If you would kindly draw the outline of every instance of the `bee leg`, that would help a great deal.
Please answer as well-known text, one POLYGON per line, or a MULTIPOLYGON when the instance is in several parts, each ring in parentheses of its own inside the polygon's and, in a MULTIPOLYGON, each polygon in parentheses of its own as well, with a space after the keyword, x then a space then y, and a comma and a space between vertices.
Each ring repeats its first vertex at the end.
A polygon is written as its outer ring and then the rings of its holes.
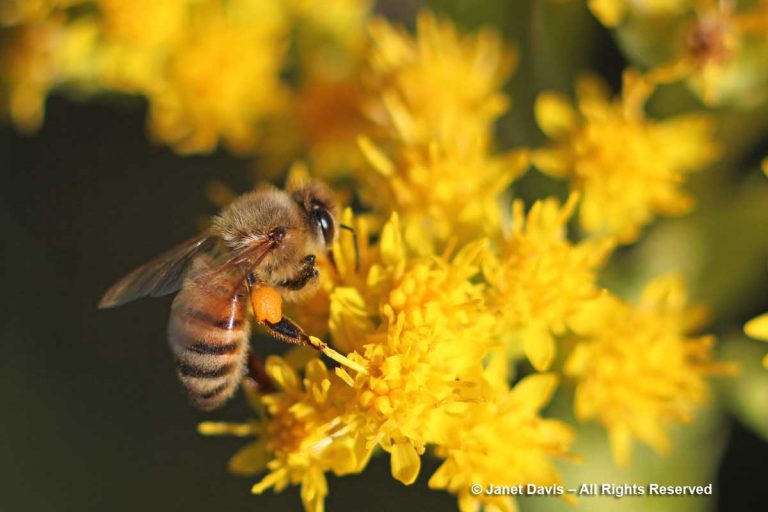
POLYGON ((274 385, 267 374, 261 359, 258 355, 250 354, 248 360, 248 375, 256 386, 259 392, 266 394, 276 391, 274 385))
POLYGON ((324 343, 315 341, 303 331, 303 329, 287 317, 283 316, 279 322, 273 323, 266 321, 262 324, 267 328, 269 334, 278 339, 289 343, 298 344, 305 344, 317 350, 321 350, 326 347, 324 343))
POLYGON ((304 258, 302 268, 296 277, 280 282, 278 286, 281 288, 292 290, 300 290, 312 279, 316 278, 319 273, 315 265, 316 257, 313 255, 309 255, 304 258))

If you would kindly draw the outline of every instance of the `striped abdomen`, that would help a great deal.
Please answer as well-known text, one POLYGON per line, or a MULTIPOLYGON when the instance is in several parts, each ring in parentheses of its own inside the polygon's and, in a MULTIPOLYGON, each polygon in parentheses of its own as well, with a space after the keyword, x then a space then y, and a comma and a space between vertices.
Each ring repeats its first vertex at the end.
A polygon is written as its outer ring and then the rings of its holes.
POLYGON ((245 369, 250 328, 246 315, 246 300, 241 286, 234 295, 229 285, 213 283, 207 283, 202 279, 189 279, 174 300, 168 328, 168 339, 177 363, 177 372, 193 403, 204 411, 220 407, 237 389, 245 369))

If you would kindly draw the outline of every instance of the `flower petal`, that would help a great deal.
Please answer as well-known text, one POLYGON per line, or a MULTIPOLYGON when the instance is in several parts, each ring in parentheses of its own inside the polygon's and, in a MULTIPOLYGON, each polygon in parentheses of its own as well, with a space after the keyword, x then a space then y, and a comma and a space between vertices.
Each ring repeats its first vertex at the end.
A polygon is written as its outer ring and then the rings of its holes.
POLYGON ((412 484, 416 479, 420 470, 420 457, 412 444, 406 442, 404 443, 396 443, 392 446, 391 453, 391 471, 392 477, 406 485, 412 484))
POLYGON ((558 177, 562 178, 568 176, 573 167, 573 163, 567 151, 557 148, 547 148, 545 149, 539 149, 532 151, 531 158, 533 165, 539 170, 544 173, 554 177, 558 177))
POLYGON ((618 0, 589 0, 588 3, 590 9, 594 15, 599 19, 601 23, 607 27, 613 27, 619 24, 623 17, 626 9, 625 2, 618 0))
POLYGON ((537 371, 544 371, 548 369, 555 355, 555 344, 554 340, 548 331, 544 328, 533 327, 525 330, 523 345, 524 352, 531 363, 537 371))
POLYGON ((576 126, 577 120, 577 114, 564 95, 552 92, 542 92, 536 99, 534 109, 536 120, 542 131, 548 136, 552 138, 557 138, 572 130, 576 126))
POLYGON ((526 377, 516 384, 510 393, 510 402, 507 404, 512 406, 522 414, 526 414, 535 415, 551 398, 557 386, 558 379, 556 375, 552 373, 534 374, 526 377))
POLYGON ((744 328, 745 334, 753 338, 768 341, 768 312, 748 321, 744 328))
POLYGON ((246 445, 237 452, 228 462, 228 470, 235 474, 245 476, 251 476, 259 473, 265 468, 271 457, 267 449, 267 444, 265 439, 260 439, 246 445))

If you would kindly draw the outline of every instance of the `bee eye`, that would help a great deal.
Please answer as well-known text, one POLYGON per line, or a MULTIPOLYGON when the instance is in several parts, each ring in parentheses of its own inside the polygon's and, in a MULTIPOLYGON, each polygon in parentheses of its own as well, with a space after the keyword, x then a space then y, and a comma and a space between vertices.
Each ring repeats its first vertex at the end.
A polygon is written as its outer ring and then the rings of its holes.
POLYGON ((334 224, 333 219, 328 211, 322 208, 316 208, 312 213, 315 221, 320 228, 326 245, 330 245, 333 240, 335 232, 334 231, 334 224))

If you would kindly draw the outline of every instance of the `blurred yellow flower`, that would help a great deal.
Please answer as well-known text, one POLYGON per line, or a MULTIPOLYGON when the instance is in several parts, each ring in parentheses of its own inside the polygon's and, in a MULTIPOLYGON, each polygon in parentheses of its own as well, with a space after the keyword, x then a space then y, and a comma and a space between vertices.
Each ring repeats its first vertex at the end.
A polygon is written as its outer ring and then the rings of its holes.
POLYGON ((359 144, 370 166, 357 176, 363 187, 362 193, 375 208, 386 213, 397 212, 401 216, 408 245, 424 254, 432 253, 450 238, 465 243, 479 235, 497 232, 500 225, 498 198, 516 176, 528 168, 527 152, 520 150, 501 155, 489 155, 494 121, 507 109, 508 99, 500 90, 514 62, 513 54, 504 48, 498 35, 487 29, 468 35, 460 35, 450 22, 438 20, 430 13, 418 17, 416 36, 412 36, 381 19, 373 21, 370 29, 372 46, 367 55, 370 69, 364 86, 369 99, 365 110, 375 125, 359 144))
MULTIPOLYGON (((768 341, 768 313, 767 313, 751 319, 744 327, 744 332, 749 336, 753 338, 765 341, 768 341)), ((768 354, 763 359, 763 365, 768 369, 768 354)))
POLYGON ((43 21, 56 11, 64 9, 80 4, 84 3, 88 0, 3 0, 0 4, 0 24, 13 25, 43 21))
POLYGON ((138 47, 156 47, 160 45, 172 45, 178 41, 186 24, 186 10, 192 0, 136 0, 129 2, 118 0, 95 0, 101 17, 105 33, 110 40, 138 47))
POLYGON ((662 43, 669 46, 676 57, 666 64, 655 67, 649 72, 649 79, 658 83, 686 80, 691 89, 708 105, 718 105, 728 102, 744 107, 751 107, 765 101, 768 84, 768 40, 765 36, 768 31, 768 1, 738 3, 715 0, 699 0, 690 15, 669 19, 681 27, 682 35, 662 43))
POLYGON ((682 281, 674 276, 664 276, 649 283, 643 291, 639 304, 633 306, 607 293, 594 301, 586 303, 568 324, 579 338, 566 363, 565 374, 576 379, 574 407, 577 418, 582 421, 597 419, 608 431, 614 459, 622 466, 629 462, 633 437, 662 453, 669 449, 669 441, 664 429, 673 423, 690 421, 695 407, 705 402, 708 395, 708 386, 705 377, 708 373, 728 371, 731 367, 711 360, 713 336, 693 336, 689 334, 701 325, 705 315, 702 309, 688 306, 686 292, 682 281))
POLYGON ((508 236, 499 242, 499 253, 488 253, 483 268, 485 277, 490 286, 488 297, 490 307, 499 311, 500 317, 495 330, 503 337, 521 344, 525 354, 535 368, 541 372, 549 367, 555 355, 555 342, 553 336, 564 334, 568 318, 581 304, 597 296, 596 271, 608 255, 613 245, 611 239, 595 239, 573 244, 567 238, 566 225, 573 213, 578 197, 573 193, 567 203, 561 207, 555 198, 535 202, 526 217, 521 200, 515 200, 512 213, 512 229, 508 236))
POLYGON ((48 21, 13 29, 0 55, 0 91, 3 95, 2 104, 5 110, 4 114, 13 121, 17 128, 25 132, 32 132, 40 127, 44 114, 45 97, 48 91, 57 81, 60 75, 57 47, 59 41, 62 36, 62 24, 52 21, 48 21))
POLYGON ((169 56, 182 40, 188 27, 193 0, 176 0, 124 2, 119 0, 96 0, 99 18, 88 18, 100 36, 91 59, 99 66, 94 80, 99 87, 131 94, 148 94, 166 75, 169 56))
POLYGON ((622 97, 612 102, 606 87, 594 77, 583 77, 576 83, 578 111, 574 110, 563 96, 550 92, 540 94, 534 107, 539 127, 555 142, 551 147, 534 151, 533 162, 542 171, 552 176, 571 179, 571 187, 582 194, 583 199, 580 208, 580 223, 588 232, 615 234, 622 243, 632 242, 640 236, 642 228, 658 214, 681 214, 691 209, 693 200, 679 188, 687 173, 702 169, 714 160, 719 151, 713 138, 714 122, 704 114, 687 114, 660 121, 644 118, 643 106, 653 87, 635 72, 626 71, 622 97))
POLYGON ((418 16, 416 36, 412 36, 382 19, 374 20, 370 26, 372 45, 368 58, 370 65, 368 87, 372 94, 368 112, 372 119, 384 127, 389 135, 405 145, 425 147, 431 144, 473 151, 479 143, 484 151, 490 139, 494 121, 508 108, 509 99, 500 91, 515 62, 515 55, 503 46, 500 36, 493 30, 484 29, 473 35, 460 35, 449 21, 437 19, 428 12, 418 16))
POLYGON ((332 0, 321 2, 302 0, 290 0, 284 4, 291 18, 291 53, 286 60, 285 74, 294 92, 289 106, 280 117, 276 126, 271 126, 263 148, 269 160, 266 166, 279 172, 299 155, 311 166, 316 177, 331 181, 350 174, 350 169, 359 169, 362 165, 362 156, 356 146, 357 135, 369 130, 369 123, 362 110, 364 94, 361 79, 367 45, 367 26, 371 11, 371 2, 367 0, 332 0))
POLYGON ((294 147, 286 150, 286 159, 292 159, 297 151, 307 151, 307 160, 313 170, 314 176, 328 180, 350 174, 350 169, 360 169, 363 165, 364 159, 356 144, 358 135, 369 130, 370 126, 361 109, 363 91, 355 74, 339 80, 329 80, 311 78, 297 89, 294 98, 293 109, 286 118, 286 132, 274 132, 272 139, 273 145, 278 146, 284 145, 294 139, 294 147))
POLYGON ((627 15, 631 14, 648 17, 667 16, 673 14, 678 14, 691 7, 694 2, 689 0, 586 0, 589 8, 602 24, 608 27, 614 27, 620 24, 627 15))
POLYGON ((444 418, 437 436, 436 456, 445 460, 429 481, 429 488, 446 490, 458 496, 459 508, 462 512, 478 511, 483 507, 485 511, 512 512, 517 510, 513 497, 484 494, 490 485, 508 486, 533 484, 540 485, 558 484, 559 480, 552 458, 569 457, 568 449, 574 435, 570 426, 561 421, 541 418, 538 413, 549 401, 557 385, 557 377, 552 374, 537 374, 526 377, 509 389, 507 372, 508 362, 504 356, 496 354, 488 365, 482 382, 484 399, 454 403, 443 409, 444 418), (471 484, 481 485, 482 493, 470 493, 471 484))
POLYGON ((183 39, 169 57, 167 76, 159 77, 148 93, 150 102, 150 130, 155 137, 174 146, 179 152, 208 152, 215 149, 221 139, 234 152, 243 153, 254 149, 267 120, 284 108, 287 93, 279 78, 286 28, 281 3, 276 1, 237 0, 221 5, 214 3, 202 3, 192 12, 189 26, 183 39))
POLYGON ((62 17, 52 17, 46 20, 11 28, 7 31, 5 44, 0 50, 0 106, 4 115, 10 119, 20 131, 29 133, 38 129, 43 121, 46 96, 52 88, 62 85, 90 85, 90 81, 96 72, 95 65, 90 59, 97 39, 95 27, 86 19, 65 24, 62 17))

